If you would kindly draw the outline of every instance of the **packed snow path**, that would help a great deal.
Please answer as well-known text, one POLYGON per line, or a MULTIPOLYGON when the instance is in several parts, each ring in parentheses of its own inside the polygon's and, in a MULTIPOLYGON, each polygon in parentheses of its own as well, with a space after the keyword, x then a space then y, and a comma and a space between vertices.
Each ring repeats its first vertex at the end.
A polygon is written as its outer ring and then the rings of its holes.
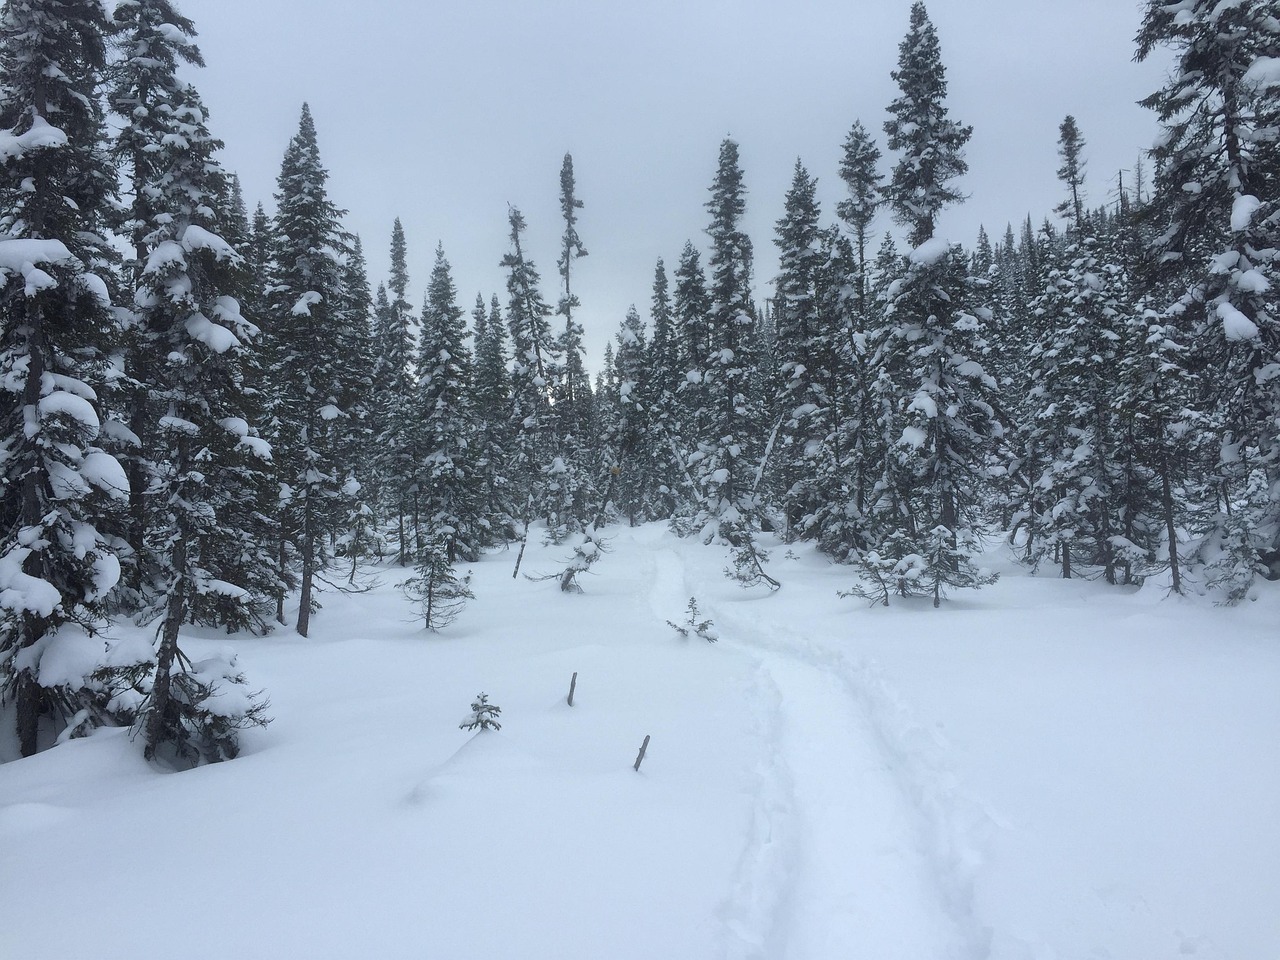
MULTIPOLYGON (((936 784, 903 780, 913 759, 901 751, 900 742, 916 730, 911 724, 878 735, 869 711, 874 703, 862 684, 880 680, 854 672, 842 659, 767 617, 767 596, 755 604, 726 600, 708 606, 727 647, 745 649, 756 663, 757 680, 752 689, 753 706, 765 730, 756 821, 743 857, 736 899, 729 910, 729 957, 818 960, 838 955, 854 943, 865 955, 970 960, 988 957, 987 932, 975 926, 970 895, 954 858, 958 837, 949 834, 953 811, 926 808, 940 799, 936 784)), ((690 583, 680 556, 674 549, 656 554, 653 609, 677 609, 681 596, 723 595, 724 583, 690 583)), ((902 720, 876 705, 882 728, 902 720)))
MULTIPOLYGON (((1280 955, 1280 706, 1279 590, 1234 611, 1091 583, 1032 578, 1008 564, 1000 584, 933 609, 904 602, 884 611, 835 596, 851 576, 805 546, 771 547, 780 593, 743 591, 722 576, 726 554, 651 527, 609 530, 608 551, 574 597, 510 574, 515 553, 493 553, 474 566, 476 599, 445 634, 424 634, 386 567, 379 588, 360 596, 326 595, 309 641, 282 632, 265 640, 196 632, 183 640, 192 655, 233 643, 250 681, 270 694, 275 723, 248 736, 240 760, 175 775, 146 765, 125 731, 106 731, 0 768, 0 956, 75 956, 135 960, 178 945, 191 960, 337 960, 477 955, 537 960, 810 960, 849 956, 903 960, 1252 960, 1280 955), (503 707, 501 732, 473 736, 456 726, 479 690, 503 707), (121 837, 167 858, 164 910, 140 886, 137 854, 121 837), (31 863, 91 864, 92 884, 68 898, 55 876, 31 882, 31 863), (719 630, 719 643, 680 638, 665 621, 681 621, 691 595, 719 630), (653 737, 641 772, 630 769, 644 735, 653 737), (580 674, 573 708, 564 703, 571 673, 580 674)), ((572 547, 532 544, 523 569, 535 574, 558 571, 572 547)), ((118 626, 113 633, 141 640, 150 631, 118 626)))

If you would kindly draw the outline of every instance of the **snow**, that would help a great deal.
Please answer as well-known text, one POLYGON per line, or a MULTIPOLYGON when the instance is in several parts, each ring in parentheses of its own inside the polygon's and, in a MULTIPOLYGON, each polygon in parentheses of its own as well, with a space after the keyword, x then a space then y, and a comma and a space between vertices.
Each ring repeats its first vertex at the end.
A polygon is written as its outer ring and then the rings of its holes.
POLYGON ((935 418, 938 413, 937 405, 932 396, 925 392, 921 392, 916 394, 907 408, 908 412, 918 412, 923 413, 926 418, 935 418))
POLYGON ((323 421, 332 421, 341 417, 341 410, 336 406, 332 404, 326 404, 319 409, 318 414, 323 421))
POLYGON ((128 499, 130 487, 126 473, 117 459, 110 454, 98 449, 90 449, 83 458, 78 471, 88 484, 105 492, 114 499, 128 499))
POLYGON ((1280 58, 1272 57, 1257 57, 1245 72, 1242 78, 1244 82, 1255 86, 1260 90, 1268 90, 1275 87, 1280 86, 1280 58))
POLYGON ((0 131, 0 162, 6 163, 20 158, 27 153, 35 150, 60 148, 68 143, 68 138, 64 131, 49 124, 42 116, 36 115, 29 130, 22 134, 13 134, 10 130, 0 131))
MULTIPOLYGON (((32 550, 26 546, 16 546, 0 557, 0 610, 31 613, 38 617, 49 617, 60 604, 60 593, 49 581, 23 573, 22 567, 32 550)), ((0 793, 1 801, 4 793, 0 793)))
POLYGON ((934 237, 926 241, 910 252, 909 257, 910 262, 921 266, 933 266, 949 254, 951 246, 949 241, 940 237, 934 237))
POLYGON ((187 332, 193 339, 206 345, 215 353, 220 354, 240 345, 240 341, 232 331, 223 326, 214 323, 201 313, 195 313, 186 320, 185 327, 187 332))
POLYGON ((100 420, 92 403, 84 397, 63 389, 57 389, 41 397, 37 404, 37 410, 41 420, 47 420, 57 416, 66 416, 82 425, 90 439, 97 437, 100 427, 100 420))
POLYGON ((1250 195, 1241 195, 1236 197, 1233 203, 1230 223, 1232 232, 1242 232, 1249 229, 1253 216, 1262 205, 1261 201, 1257 197, 1250 195))
POLYGON ((314 291, 308 291, 301 296, 295 304, 291 312, 293 316, 305 316, 310 315, 311 307, 316 304, 321 303, 323 299, 319 293, 314 291))
MULTIPOLYGON (((726 554, 652 526, 616 528, 581 597, 511 575, 512 553, 494 552, 471 566, 476 599, 452 628, 428 637, 388 575, 370 594, 326 593, 307 642, 287 633, 259 639, 192 629, 182 646, 204 677, 238 668, 270 695, 274 724, 247 736, 241 759, 176 775, 146 765, 127 730, 101 730, 0 771, 0 888, 7 892, 0 955, 81 956, 88 942, 99 960, 136 960, 140 941, 186 944, 195 958, 510 957, 526 960, 823 960, 843 956, 969 960, 1195 957, 1211 960, 1275 957, 1280 946, 1280 741, 1280 649, 1274 641, 1280 585, 1262 584, 1258 602, 1231 609, 1168 598, 1159 584, 1137 591, 1028 575, 993 547, 1001 582, 932 610, 927 601, 878 608, 836 597, 853 575, 805 546, 762 539, 782 591, 743 591, 721 574, 726 554), (197 881, 168 883, 164 911, 137 894, 138 858, 121 854, 120 837, 171 839, 175 811, 197 881), (32 862, 94 863, 93 896, 59 897, 24 879, 32 862), (480 690, 501 708, 502 731, 460 732, 456 723, 480 690), (720 633, 716 644, 681 639, 665 624, 682 621, 691 595, 720 633), (191 917, 207 915, 209 890, 236 890, 231 919, 191 931, 191 917), (646 734, 652 739, 639 774, 630 768, 646 734), (579 674, 573 708, 564 702, 571 673, 579 674)), ((101 654, 104 640, 65 630, 43 652, 42 669, 72 676, 101 654)), ((532 538, 524 562, 531 573, 560 568, 564 549, 532 538)), ((143 648, 154 629, 121 625, 112 632, 113 659, 143 648)))
POLYGON ((1228 341, 1243 341, 1257 339, 1260 334, 1257 325, 1230 303, 1226 301, 1217 303, 1217 311, 1223 325, 1224 335, 1228 341))
POLYGON ((922 429, 912 426, 903 427, 901 438, 901 442, 915 449, 919 449, 923 447, 927 438, 926 434, 922 429))
POLYGON ((238 260, 239 256, 231 245, 219 236, 206 229, 192 223, 185 228, 182 238, 182 246, 186 251, 206 250, 212 252, 218 261, 227 260, 238 260))

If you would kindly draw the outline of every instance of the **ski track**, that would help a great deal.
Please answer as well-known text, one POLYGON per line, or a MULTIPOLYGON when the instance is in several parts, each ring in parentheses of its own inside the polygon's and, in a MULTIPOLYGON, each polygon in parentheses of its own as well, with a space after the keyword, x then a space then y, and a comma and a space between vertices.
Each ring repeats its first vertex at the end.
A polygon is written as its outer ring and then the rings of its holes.
MULTIPOLYGON (((755 722, 752 734, 759 744, 759 759, 750 779, 751 809, 747 838, 736 864, 728 895, 718 911, 724 929, 721 954, 724 960, 773 960, 781 955, 784 922, 795 881, 798 853, 793 825, 796 796, 782 736, 782 692, 760 658, 744 652, 751 662, 751 680, 745 691, 755 722)), ((679 623, 690 596, 683 560, 673 549, 661 548, 652 555, 652 584, 648 602, 655 618, 679 623)), ((705 643, 695 638, 685 642, 705 643)))
POLYGON ((909 708, 874 664, 852 662, 846 654, 762 617, 759 604, 741 612, 724 603, 702 602, 708 592, 690 587, 682 558, 672 549, 657 553, 650 602, 655 615, 667 620, 695 594, 729 646, 756 660, 752 697, 757 706, 763 752, 752 829, 725 912, 730 960, 820 960, 844 954, 855 944, 860 955, 937 960, 988 960, 993 935, 976 914, 973 883, 994 818, 979 801, 966 795, 945 761, 945 746, 913 717, 909 708))

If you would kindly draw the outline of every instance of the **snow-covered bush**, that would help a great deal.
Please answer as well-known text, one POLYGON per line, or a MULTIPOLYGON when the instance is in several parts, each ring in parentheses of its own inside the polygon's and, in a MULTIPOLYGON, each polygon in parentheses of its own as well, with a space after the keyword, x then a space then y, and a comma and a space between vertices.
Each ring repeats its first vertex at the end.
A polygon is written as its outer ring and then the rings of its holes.
POLYGON ((487 694, 481 691, 471 705, 471 713, 464 718, 459 725, 459 729, 470 730, 501 730, 501 723, 496 719, 501 713, 501 708, 494 704, 489 703, 487 694))

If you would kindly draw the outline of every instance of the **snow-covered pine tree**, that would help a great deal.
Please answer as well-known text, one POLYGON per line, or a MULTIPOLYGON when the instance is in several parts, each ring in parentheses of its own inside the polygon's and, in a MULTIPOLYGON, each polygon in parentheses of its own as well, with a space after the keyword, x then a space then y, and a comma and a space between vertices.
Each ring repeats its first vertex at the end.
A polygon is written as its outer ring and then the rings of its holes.
POLYGON ((378 524, 374 426, 375 420, 373 385, 377 363, 373 325, 373 300, 361 238, 357 235, 352 237, 343 266, 344 315, 347 319, 342 328, 348 338, 343 347, 343 355, 348 358, 348 396, 344 397, 344 408, 347 412, 339 457, 348 496, 348 506, 338 545, 338 552, 351 561, 349 580, 354 584, 360 563, 372 556, 382 554, 382 542, 378 524))
POLYGON ((817 506, 806 524, 826 553, 844 562, 866 545, 864 515, 870 486, 884 461, 884 447, 875 428, 868 364, 866 331, 872 319, 871 267, 866 254, 870 228, 883 201, 878 149, 861 123, 855 121, 845 142, 839 171, 849 194, 836 205, 843 229, 829 231, 823 238, 823 256, 817 283, 818 306, 822 320, 824 347, 834 365, 828 381, 830 398, 823 448, 814 455, 813 498, 817 506))
POLYGON ((874 519, 873 548, 863 556, 864 566, 875 578, 892 571, 898 592, 928 591, 938 606, 947 586, 977 586, 993 579, 972 565, 979 538, 979 484, 985 479, 991 442, 1003 432, 994 408, 998 387, 980 363, 986 347, 982 332, 993 316, 982 297, 986 281, 968 276, 968 258, 959 247, 933 236, 936 217, 944 206, 962 199, 949 183, 966 169, 961 151, 972 130, 950 119, 945 103, 946 81, 936 34, 921 2, 912 5, 909 31, 899 48, 899 68, 892 73, 900 88, 885 126, 890 148, 900 153, 887 194, 896 219, 909 229, 913 247, 903 272, 887 287, 883 325, 873 333, 872 366, 878 376, 872 388, 881 420, 880 431, 890 446, 885 475, 870 510, 874 519))
POLYGON ((533 262, 525 258, 521 237, 527 225, 518 209, 509 209, 511 250, 500 263, 508 272, 508 297, 507 321, 513 344, 510 421, 513 433, 509 462, 522 535, 527 540, 529 525, 537 515, 546 516, 549 536, 557 536, 563 522, 557 478, 563 471, 556 450, 557 444, 550 402, 551 388, 561 366, 549 322, 551 311, 539 291, 540 278, 533 262))
POLYGON ((583 209, 585 203, 577 197, 572 156, 566 152, 560 174, 559 204, 564 227, 557 266, 563 284, 555 315, 563 318, 563 326, 556 338, 556 347, 561 363, 554 390, 555 431, 559 439, 558 451, 565 468, 555 483, 560 487, 561 513, 568 530, 582 527, 589 519, 597 495, 592 487, 596 466, 590 446, 592 430, 592 393, 584 362, 583 329, 573 312, 582 304, 572 286, 573 263, 589 254, 577 231, 577 211, 583 209))
POLYGON ((756 358, 752 351, 753 306, 751 302, 752 244, 740 225, 745 209, 745 191, 736 142, 728 138, 721 143, 717 171, 706 207, 711 216, 710 307, 707 317, 707 351, 703 361, 704 408, 698 417, 697 450, 691 464, 701 500, 694 526, 704 538, 737 545, 747 539, 760 514, 755 477, 763 447, 762 422, 765 414, 752 390, 756 358))
MULTIPOLYGON (((707 407, 705 374, 707 358, 710 354, 709 321, 711 302, 699 252, 688 240, 684 245, 676 271, 672 303, 673 317, 682 375, 678 388, 680 407, 679 434, 668 439, 678 447, 679 465, 682 474, 703 430, 707 407)), ((697 498, 697 489, 689 489, 689 496, 697 498)))
POLYGON ((246 235, 216 156, 221 145, 208 131, 206 111, 195 89, 177 77, 178 61, 199 62, 192 25, 166 0, 140 0, 117 9, 115 32, 123 55, 116 67, 109 100, 122 125, 114 148, 126 173, 135 257, 131 279, 133 310, 130 368, 147 373, 130 394, 130 423, 141 441, 139 478, 144 485, 142 556, 148 579, 140 598, 145 616, 161 619, 160 642, 146 728, 148 754, 180 735, 155 717, 173 714, 169 689, 175 664, 185 662, 177 649, 178 630, 185 621, 264 631, 277 584, 270 548, 272 529, 260 509, 271 485, 269 448, 251 425, 255 405, 246 392, 244 366, 258 330, 242 316, 236 293, 246 287, 240 254, 218 231, 226 224, 246 235))
POLYGON ((1057 177, 1067 186, 1068 194, 1055 209, 1055 213, 1068 219, 1073 226, 1079 229, 1084 221, 1084 175, 1086 164, 1083 154, 1085 142, 1074 117, 1068 114, 1060 125, 1058 149, 1063 164, 1058 168, 1057 177))
POLYGON ((444 530, 428 534, 415 565, 415 575, 400 585, 407 597, 419 607, 426 630, 437 631, 453 623, 462 612, 467 600, 475 599, 470 587, 470 576, 459 577, 456 572, 452 555, 455 551, 454 539, 444 530))
POLYGON ((878 168, 881 153, 860 121, 855 121, 845 141, 839 169, 840 176, 847 188, 848 196, 838 202, 836 210, 838 217, 853 232, 857 269, 854 279, 855 303, 859 314, 865 318, 868 310, 867 246, 870 228, 883 201, 882 178, 878 168))
POLYGON ((1153 244, 1164 280, 1174 288, 1160 318, 1192 352, 1193 366, 1205 371, 1199 405, 1218 440, 1216 462, 1209 465, 1220 491, 1217 515, 1200 521, 1206 531, 1200 557, 1208 564, 1207 579, 1220 583, 1231 602, 1244 597, 1258 571, 1280 546, 1280 400, 1275 374, 1280 368, 1280 100, 1280 33, 1273 1, 1245 0, 1229 3, 1195 0, 1172 4, 1149 0, 1137 40, 1139 60, 1161 47, 1171 50, 1175 63, 1164 86, 1142 102, 1155 112, 1164 129, 1153 155, 1157 164, 1156 191, 1148 212, 1162 231, 1153 244))
POLYGON ((687 491, 682 493, 684 467, 671 452, 671 442, 682 435, 680 388, 686 381, 680 358, 680 345, 675 324, 665 263, 660 257, 656 264, 652 291, 650 317, 652 335, 649 346, 651 448, 656 482, 653 499, 655 517, 669 518, 675 514, 678 496, 687 498, 687 491))
POLYGON ((347 360, 340 350, 347 338, 342 328, 355 320, 347 313, 341 261, 345 244, 340 218, 342 213, 327 196, 327 172, 320 158, 315 126, 308 106, 303 106, 298 132, 287 147, 277 183, 274 256, 270 273, 269 314, 263 325, 272 341, 271 387, 276 409, 276 433, 271 439, 280 482, 283 534, 294 547, 299 565, 300 605, 296 629, 305 638, 315 603, 316 581, 330 561, 329 546, 345 516, 349 490, 339 458, 347 413, 339 404, 349 394, 347 360))
POLYGON ((507 472, 507 452, 511 433, 509 417, 511 400, 505 341, 506 335, 497 294, 492 296, 488 314, 482 296, 478 293, 472 315, 474 330, 474 376, 472 403, 477 424, 476 453, 477 488, 480 496, 480 513, 483 530, 483 546, 488 547, 509 542, 516 536, 511 482, 507 472))
POLYGON ((423 481, 423 503, 432 543, 443 539, 447 560, 477 560, 483 545, 481 522, 483 492, 476 486, 475 464, 477 429, 472 402, 472 355, 465 341, 464 313, 458 306, 450 266, 441 243, 437 248, 422 314, 421 349, 418 362, 419 428, 424 461, 419 468, 423 481))
POLYGON ((103 114, 97 94, 105 63, 106 14, 100 3, 77 0, 8 0, 0 14, 0 518, 0 685, 6 698, 15 704, 18 744, 23 757, 37 752, 42 716, 69 716, 80 709, 77 690, 41 684, 39 664, 49 641, 68 621, 92 626, 120 575, 119 548, 112 535, 129 483, 122 467, 107 451, 101 402, 107 356, 119 331, 108 293, 109 245, 101 230, 116 187, 104 145, 103 114))
POLYGON ((655 446, 651 398, 653 386, 644 326, 637 309, 632 305, 621 324, 616 339, 615 367, 618 377, 617 407, 618 419, 612 440, 617 452, 615 482, 608 485, 616 508, 631 526, 657 517, 652 499, 659 482, 656 471, 662 451, 655 446))
POLYGON ((1117 556, 1111 539, 1119 535, 1114 499, 1118 474, 1114 408, 1115 375, 1123 356, 1122 339, 1127 327, 1127 300, 1122 268, 1106 260, 1087 219, 1070 231, 1059 262, 1050 267, 1047 287, 1035 304, 1044 332, 1029 356, 1034 369, 1032 395, 1027 406, 1033 427, 1030 440, 1042 454, 1044 466, 1033 487, 1039 516, 1031 517, 1036 537, 1029 553, 1034 564, 1052 552, 1065 579, 1084 566, 1100 566, 1109 582, 1116 582, 1117 556))
POLYGON ((789 539, 799 534, 805 520, 819 505, 813 485, 815 460, 831 427, 833 379, 837 374, 836 339, 823 325, 819 309, 818 275, 824 259, 820 248, 819 209, 816 197, 816 182, 797 159, 791 186, 786 196, 784 216, 776 223, 775 243, 780 250, 780 272, 775 281, 774 311, 776 327, 777 396, 771 398, 772 414, 782 424, 770 471, 776 478, 789 539))
POLYGON ((412 328, 414 321, 407 295, 409 281, 406 238, 400 219, 396 218, 393 225, 390 247, 390 272, 385 303, 379 298, 375 312, 375 352, 376 458, 387 515, 396 517, 399 564, 409 565, 415 539, 421 541, 419 496, 421 487, 419 471, 420 452, 414 413, 414 348, 412 328))
POLYGON ((945 103, 947 86, 938 37, 923 3, 918 0, 911 7, 908 32, 899 46, 898 68, 890 72, 901 92, 887 108, 891 118, 884 123, 889 149, 900 153, 885 191, 896 221, 910 229, 908 242, 915 248, 933 238, 936 218, 942 208, 965 199, 950 183, 968 171, 963 152, 973 130, 950 119, 945 103))

